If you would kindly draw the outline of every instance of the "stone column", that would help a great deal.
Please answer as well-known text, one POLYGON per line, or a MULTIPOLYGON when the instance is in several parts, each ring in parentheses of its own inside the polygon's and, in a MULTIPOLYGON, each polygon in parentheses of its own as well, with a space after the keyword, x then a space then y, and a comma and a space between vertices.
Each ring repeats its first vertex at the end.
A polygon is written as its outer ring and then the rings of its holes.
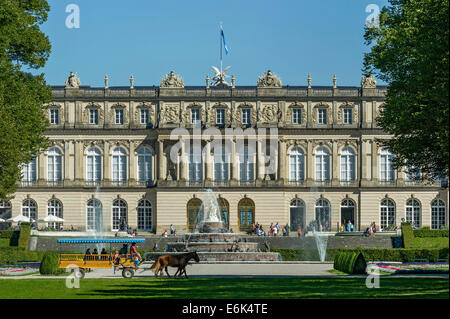
POLYGON ((313 141, 309 140, 307 142, 307 158, 306 162, 307 162, 305 181, 306 180, 310 182, 314 181, 314 159, 312 142, 313 141))
POLYGON ((378 158, 377 143, 376 145, 375 141, 372 141, 372 181, 376 183, 379 181, 379 175, 378 158))
POLYGON ((64 141, 64 164, 63 169, 64 167, 64 173, 63 177, 64 181, 69 181, 70 179, 70 141, 64 141))
POLYGON ((279 143, 278 158, 278 178, 282 183, 287 179, 286 174, 286 162, 288 158, 287 154, 286 153, 286 142, 284 139, 280 139, 278 145, 279 143))
POLYGON ((83 183, 84 177, 84 169, 83 160, 84 156, 83 151, 83 141, 76 141, 75 148, 75 179, 76 183, 80 185, 83 183))
POLYGON ((186 154, 186 143, 190 142, 190 141, 183 139, 181 139, 181 162, 180 169, 181 181, 185 181, 184 182, 188 180, 188 154, 186 154))
POLYGON ((111 180, 111 163, 110 146, 109 141, 105 141, 104 148, 104 152, 103 171, 103 178, 106 184, 108 184, 111 180))
POLYGON ((38 155, 38 165, 37 180, 39 185, 44 185, 47 179, 46 168, 47 159, 47 155, 46 151, 38 155))
POLYGON ((213 174, 213 163, 211 153, 211 141, 207 141, 206 147, 205 162, 206 160, 205 166, 206 172, 205 177, 206 175, 206 180, 211 181, 212 181, 214 177, 213 174))
POLYGON ((137 176, 136 177, 137 173, 136 164, 137 160, 135 152, 135 145, 133 141, 129 141, 130 148, 129 149, 129 166, 128 164, 129 169, 128 173, 129 179, 129 183, 130 185, 134 185, 136 184, 137 176))
POLYGON ((231 142, 232 148, 232 155, 231 157, 232 161, 231 165, 232 179, 233 181, 237 181, 239 180, 238 171, 239 160, 236 148, 236 142, 234 141, 231 142))
POLYGON ((340 170, 339 167, 339 161, 338 146, 336 141, 332 141, 332 154, 330 154, 332 157, 332 162, 330 176, 332 180, 332 185, 338 185, 340 180, 339 175, 340 170))
POLYGON ((160 139, 158 139, 158 179, 161 181, 165 180, 166 176, 165 162, 164 151, 164 141, 160 139))

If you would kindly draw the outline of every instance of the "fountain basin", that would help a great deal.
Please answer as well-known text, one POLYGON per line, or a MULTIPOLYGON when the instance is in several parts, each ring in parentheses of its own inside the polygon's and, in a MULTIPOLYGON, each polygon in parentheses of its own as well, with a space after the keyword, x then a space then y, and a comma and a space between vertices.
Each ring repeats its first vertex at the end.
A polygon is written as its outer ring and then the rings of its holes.
POLYGON ((241 237, 239 234, 233 233, 187 233, 185 234, 184 235, 184 241, 188 241, 189 243, 196 242, 232 242, 239 241, 241 237))
MULTIPOLYGON (((187 246, 189 251, 206 252, 228 252, 234 250, 238 245, 240 252, 257 252, 258 243, 254 242, 241 242, 237 243, 229 242, 222 242, 216 241, 218 242, 189 242, 187 246)), ((176 243, 167 243, 168 251, 182 251, 186 248, 186 244, 178 242, 176 243)))
MULTIPOLYGON (((200 262, 205 261, 225 262, 232 261, 281 261, 281 256, 279 253, 271 252, 198 252, 200 262)), ((174 253, 154 252, 149 253, 145 253, 144 258, 146 261, 155 260, 161 255, 168 254, 182 254, 180 253, 174 253)))
POLYGON ((202 233, 224 233, 227 231, 223 226, 223 222, 221 221, 217 222, 211 221, 205 221, 201 223, 199 227, 200 229, 198 230, 202 233))

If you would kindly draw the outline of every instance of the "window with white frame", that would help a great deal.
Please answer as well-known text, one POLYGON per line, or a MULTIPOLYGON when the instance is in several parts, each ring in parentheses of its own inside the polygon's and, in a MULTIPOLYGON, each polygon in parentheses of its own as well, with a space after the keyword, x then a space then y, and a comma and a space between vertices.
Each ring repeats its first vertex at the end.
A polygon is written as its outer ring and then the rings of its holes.
POLYGON ((239 153, 240 180, 243 181, 250 181, 254 180, 254 158, 255 152, 250 147, 246 146, 242 147, 239 153))
MULTIPOLYGON (((63 210, 61 202, 58 200, 50 200, 48 203, 48 212, 47 210, 48 215, 53 215, 60 218, 63 218, 63 210)), ((49 222, 47 227, 51 227, 57 230, 60 230, 63 223, 61 222, 49 222)))
POLYGON ((58 125, 59 123, 59 109, 50 109, 50 124, 58 125))
POLYGON ((385 182, 389 182, 394 180, 393 155, 387 148, 383 148, 380 153, 380 181, 385 182))
POLYGON ((117 147, 113 150, 112 157, 112 181, 115 182, 122 182, 126 181, 127 177, 127 155, 125 150, 121 147, 117 147))
POLYGON ((192 108, 191 111, 191 124, 200 124, 201 121, 200 116, 200 109, 196 108, 192 108))
POLYGON ((434 229, 439 229, 443 226, 446 226, 446 210, 445 203, 441 200, 437 199, 432 202, 431 207, 431 228, 434 229))
POLYGON ((219 147, 221 148, 216 148, 214 152, 214 180, 217 181, 224 181, 228 180, 228 166, 227 155, 225 149, 225 147, 219 147))
POLYGON ((380 217, 381 229, 385 229, 389 227, 394 227, 395 225, 395 205, 393 201, 389 199, 385 199, 381 202, 380 209, 380 217))
POLYGON ((318 115, 318 124, 327 124, 327 109, 322 108, 318 108, 320 109, 317 109, 318 115))
POLYGON ((149 200, 140 200, 138 204, 137 210, 138 220, 138 230, 143 231, 148 231, 152 230, 152 206, 149 200))
POLYGON ((304 154, 300 147, 295 147, 290 151, 289 156, 289 171, 290 181, 303 181, 304 179, 304 154))
POLYGON ((302 124, 302 109, 300 108, 294 108, 292 111, 292 120, 293 124, 302 124))
POLYGON ((330 158, 329 151, 324 147, 320 147, 316 150, 315 155, 315 180, 318 181, 328 181, 330 178, 330 158))
POLYGON ((421 207, 420 203, 416 200, 415 199, 411 199, 407 201, 406 206, 406 221, 411 223, 412 226, 416 228, 420 228, 421 222, 421 207))
POLYGON ((61 181, 62 179, 62 155, 61 151, 57 148, 53 147, 49 149, 47 157, 47 180, 51 182, 61 181))
POLYGON ((219 125, 225 125, 225 113, 226 115, 225 109, 221 108, 217 108, 219 109, 216 109, 216 124, 219 125))
POLYGON ((140 110, 140 123, 143 124, 148 124, 149 122, 149 109, 145 108, 141 109, 140 110))
POLYGON ((124 124, 124 110, 122 109, 116 109, 115 112, 115 124, 119 124, 120 125, 124 124))
POLYGON ((100 181, 101 179, 101 153, 99 149, 95 147, 93 147, 88 149, 86 156, 86 180, 89 182, 93 182, 100 181))
POLYGON ((31 199, 27 199, 23 201, 22 206, 22 215, 31 219, 30 221, 32 222, 32 221, 37 219, 37 205, 35 201, 31 199))
POLYGON ((127 205, 124 200, 117 199, 113 201, 112 212, 112 229, 113 231, 118 230, 122 219, 124 219, 125 223, 125 225, 128 225, 127 216, 127 205))
POLYGON ((98 109, 90 109, 89 112, 89 124, 95 125, 99 124, 99 113, 98 109))
POLYGON ((343 111, 343 123, 346 124, 352 124, 353 118, 353 109, 349 108, 344 108, 343 111))
POLYGON ((355 153, 352 148, 348 147, 346 147, 341 150, 340 162, 341 172, 341 181, 346 182, 354 181, 355 179, 355 153))
POLYGON ((138 157, 138 180, 141 181, 147 181, 147 182, 152 180, 152 161, 153 155, 152 151, 148 148, 146 147, 142 147, 137 151, 138 157))
POLYGON ((242 109, 241 116, 241 121, 243 125, 250 125, 251 123, 251 109, 242 109))
POLYGON ((30 162, 26 164, 22 164, 22 181, 25 182, 32 182, 36 181, 37 172, 36 169, 36 165, 37 159, 35 156, 30 162))
POLYGON ((202 154, 201 147, 191 146, 189 152, 189 180, 192 181, 200 181, 203 179, 202 170, 202 154))
POLYGON ((325 199, 319 199, 318 201, 317 199, 315 206, 316 220, 318 223, 319 231, 330 231, 331 227, 331 210, 330 203, 325 199))

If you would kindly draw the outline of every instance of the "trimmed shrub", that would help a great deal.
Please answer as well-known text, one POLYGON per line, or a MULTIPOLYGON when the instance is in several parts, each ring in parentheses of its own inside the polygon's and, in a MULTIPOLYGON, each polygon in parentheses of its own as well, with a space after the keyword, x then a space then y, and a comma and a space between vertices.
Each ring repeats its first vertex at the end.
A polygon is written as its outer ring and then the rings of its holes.
POLYGON ((57 274, 61 272, 59 266, 59 258, 57 253, 51 252, 46 252, 43 257, 41 262, 39 272, 40 270, 40 274, 47 275, 53 275, 57 274))
POLYGON ((411 223, 407 222, 403 222, 402 224, 401 222, 402 239, 404 248, 412 248, 414 245, 414 233, 412 228, 411 223))
POLYGON ((9 239, 13 236, 14 230, 1 230, 0 233, 0 238, 5 238, 9 239))
POLYGON ((449 231, 447 230, 432 230, 428 228, 430 227, 423 227, 423 228, 416 230, 413 231, 414 235, 414 237, 424 238, 429 237, 449 237, 449 231))
POLYGON ((40 262, 42 258, 43 252, 31 251, 22 248, 14 247, 0 247, 0 264, 15 264, 19 262, 25 261, 36 262, 40 262))
POLYGON ((362 253, 358 252, 347 252, 343 251, 345 252, 340 252, 335 255, 334 264, 334 269, 350 274, 365 274, 366 270, 367 264, 364 257, 362 253))
POLYGON ((19 236, 18 241, 18 247, 21 247, 26 249, 28 248, 28 244, 31 232, 31 224, 29 223, 21 223, 20 228, 19 236))

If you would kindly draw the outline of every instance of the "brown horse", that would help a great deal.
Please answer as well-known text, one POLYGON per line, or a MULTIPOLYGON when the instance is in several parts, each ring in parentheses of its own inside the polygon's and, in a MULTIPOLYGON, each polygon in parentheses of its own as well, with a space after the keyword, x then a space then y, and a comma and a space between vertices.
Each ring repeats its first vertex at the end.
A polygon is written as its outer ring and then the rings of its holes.
POLYGON ((182 276, 183 271, 186 278, 188 278, 186 272, 185 268, 189 261, 192 257, 198 263, 200 260, 198 255, 196 251, 177 255, 165 255, 159 256, 155 263, 154 263, 150 269, 152 269, 156 277, 159 271, 161 278, 163 274, 163 270, 165 270, 168 277, 170 277, 167 267, 169 266, 174 267, 178 267, 178 269, 174 276, 175 277, 179 272, 179 276, 182 276))

